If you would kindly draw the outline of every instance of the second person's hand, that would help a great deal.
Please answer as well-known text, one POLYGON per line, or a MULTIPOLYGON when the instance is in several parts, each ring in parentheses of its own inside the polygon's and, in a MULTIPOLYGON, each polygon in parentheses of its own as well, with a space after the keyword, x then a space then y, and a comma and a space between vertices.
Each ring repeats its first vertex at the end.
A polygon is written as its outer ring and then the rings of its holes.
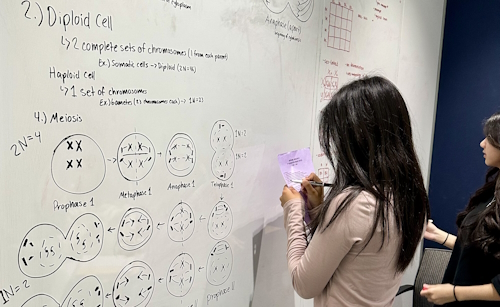
POLYGON ((429 219, 427 225, 426 230, 424 234, 424 238, 438 243, 442 243, 444 239, 443 237, 447 234, 433 224, 433 220, 429 219))

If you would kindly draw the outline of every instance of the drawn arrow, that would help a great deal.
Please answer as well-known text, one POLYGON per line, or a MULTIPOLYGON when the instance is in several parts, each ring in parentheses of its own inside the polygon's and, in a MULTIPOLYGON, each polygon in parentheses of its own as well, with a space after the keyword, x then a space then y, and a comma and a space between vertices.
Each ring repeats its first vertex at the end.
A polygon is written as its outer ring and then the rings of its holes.
POLYGON ((105 297, 106 299, 110 297, 111 295, 111 293, 107 293, 105 297))
POLYGON ((205 219, 207 219, 201 215, 199 219, 200 221, 200 222, 205 219))
POLYGON ((113 159, 108 159, 106 160, 113 162, 111 163, 115 163, 117 160, 117 158, 111 158, 113 159))
POLYGON ((166 223, 158 223, 157 225, 157 229, 160 230, 160 226, 164 225, 166 223))
POLYGON ((116 229, 111 227, 108 229, 108 232, 112 233, 113 229, 114 230, 116 229))
POLYGON ((199 267, 198 270, 200 273, 203 268, 204 270, 204 267, 199 267))
POLYGON ((221 195, 220 200, 222 201, 224 198, 222 194, 221 195))
POLYGON ((158 281, 159 283, 163 283, 162 282, 164 278, 159 278, 158 281))

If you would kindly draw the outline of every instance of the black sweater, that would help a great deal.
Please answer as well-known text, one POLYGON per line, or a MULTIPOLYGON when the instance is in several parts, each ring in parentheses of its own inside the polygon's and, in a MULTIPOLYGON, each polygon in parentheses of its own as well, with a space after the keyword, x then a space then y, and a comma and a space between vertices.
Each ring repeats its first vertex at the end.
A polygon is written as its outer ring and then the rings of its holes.
MULTIPOLYGON (((459 236, 456 241, 450 260, 443 279, 443 284, 448 283, 459 286, 482 285, 492 283, 499 294, 500 292, 500 261, 490 255, 486 255, 480 248, 473 246, 463 246, 464 239, 459 236)), ((500 306, 500 302, 496 301, 465 301, 461 302, 454 302, 444 305, 449 307, 482 306, 500 306)), ((469 225, 476 221, 480 213, 484 210, 492 198, 490 200, 480 204, 469 213, 464 219, 461 225, 469 225)))

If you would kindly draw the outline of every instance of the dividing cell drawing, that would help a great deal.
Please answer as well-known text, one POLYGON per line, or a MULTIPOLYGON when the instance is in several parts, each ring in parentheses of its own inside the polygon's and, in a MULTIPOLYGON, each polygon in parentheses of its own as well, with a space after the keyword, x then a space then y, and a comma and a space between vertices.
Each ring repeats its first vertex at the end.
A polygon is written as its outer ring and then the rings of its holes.
POLYGON ((166 164, 168 169, 171 174, 178 177, 182 177, 186 176, 191 173, 194 168, 196 161, 196 151, 195 147, 194 142, 189 135, 182 133, 176 133, 172 138, 167 147, 165 156, 166 164))
POLYGON ((172 262, 169 268, 166 279, 167 281, 166 285, 168 290, 173 296, 180 297, 184 296, 188 293, 192 286, 194 281, 195 273, 195 264, 193 258, 189 254, 183 253, 175 258, 172 262))
POLYGON ((151 170, 155 162, 155 149, 151 141, 145 136, 139 133, 131 133, 124 138, 119 145, 117 155, 118 168, 122 176, 129 181, 139 181, 145 177, 151 170))
POLYGON ((47 224, 40 224, 31 229, 23 239, 18 254, 18 262, 20 270, 26 275, 30 277, 43 277, 49 275, 58 269, 62 264, 66 258, 66 252, 64 246, 66 243, 65 235, 61 231, 61 230, 53 225, 47 224))
POLYGON ((37 294, 28 299, 21 307, 41 307, 39 306, 46 307, 60 307, 60 304, 52 297, 48 295, 44 294, 37 294))
POLYGON ((21 307, 68 307, 72 306, 89 307, 102 307, 104 303, 104 296, 102 285, 98 278, 92 275, 89 275, 80 280, 70 291, 64 300, 62 304, 60 304, 52 297, 46 294, 37 294, 28 299, 21 307))
POLYGON ((126 211, 119 224, 117 237, 119 245, 125 250, 130 251, 138 249, 147 243, 151 237, 153 232, 153 220, 147 212, 140 208, 131 208, 126 211))
POLYGON ((279 14, 283 12, 288 6, 293 13, 293 14, 298 20, 302 22, 306 22, 311 16, 313 12, 314 4, 314 0, 263 0, 264 3, 269 10, 275 14, 279 14))
POLYGON ((208 257, 206 270, 207 274, 207 281, 214 286, 218 286, 224 283, 229 277, 231 273, 233 263, 232 250, 229 244, 225 241, 220 241, 212 248, 208 257))
POLYGON ((124 267, 118 275, 113 286, 112 295, 114 306, 119 307, 143 307, 147 306, 153 294, 155 281, 154 274, 149 265, 141 261, 133 261, 124 267))
POLYGON ((103 182, 106 172, 106 168, 104 156, 98 144, 91 137, 81 134, 74 134, 63 139, 56 147, 53 153, 51 164, 51 169, 52 177, 56 185, 63 190, 69 193, 76 194, 83 194, 88 193, 96 189, 103 182))
POLYGON ((46 294, 38 294, 31 297, 25 302, 20 306, 23 307, 41 307, 39 306, 46 307, 60 307, 59 303, 51 296, 50 296, 46 294))
POLYGON ((94 307, 99 307, 103 306, 104 296, 103 289, 101 284, 97 277, 93 276, 87 276, 75 285, 70 292, 61 305, 61 307, 71 306, 94 307))
POLYGON ((223 120, 217 120, 211 130, 211 146, 215 152, 212 158, 212 173, 217 179, 225 181, 229 179, 233 174, 235 163, 235 155, 232 149, 234 142, 234 131, 227 121, 223 120))
POLYGON ((195 225, 195 219, 194 214, 190 206, 183 202, 181 202, 175 206, 171 213, 168 221, 168 225, 167 229, 169 237, 176 242, 183 242, 190 238, 194 231, 195 225))
POLYGON ((100 253, 103 243, 104 229, 102 223, 96 215, 87 212, 76 219, 65 236, 60 229, 53 225, 49 224, 39 224, 30 229, 26 236, 22 239, 18 254, 18 265, 22 273, 26 276, 36 278, 48 276, 58 270, 59 268, 67 258, 81 262, 86 262, 92 260, 100 253))
POLYGON ((209 235, 214 239, 219 240, 224 238, 229 235, 232 228, 233 222, 233 218, 231 210, 228 204, 223 201, 219 201, 214 207, 211 212, 209 218, 207 226, 209 235))

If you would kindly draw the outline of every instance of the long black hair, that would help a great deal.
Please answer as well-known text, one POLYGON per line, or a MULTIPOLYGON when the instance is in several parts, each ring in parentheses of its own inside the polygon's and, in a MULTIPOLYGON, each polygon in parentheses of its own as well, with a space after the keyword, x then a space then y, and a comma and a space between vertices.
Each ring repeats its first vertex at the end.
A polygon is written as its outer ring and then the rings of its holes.
POLYGON ((390 227, 396 227, 400 236, 400 244, 396 272, 403 272, 411 261, 421 238, 424 226, 430 213, 429 203, 416 153, 413 144, 411 122, 405 102, 395 85, 383 77, 373 76, 356 80, 342 87, 321 112, 319 127, 319 140, 322 149, 333 167, 334 183, 321 206, 316 207, 317 213, 310 225, 312 231, 323 231, 333 223, 350 205, 353 200, 363 191, 371 193, 377 199, 377 204, 369 242, 380 224, 383 233, 381 249, 388 237, 390 227), (341 193, 347 191, 348 195, 341 203, 330 220, 326 222, 325 217, 332 200, 341 193), (395 218, 395 225, 390 225, 391 212, 395 218))
MULTIPOLYGON (((491 255, 497 259, 500 259, 500 206, 499 202, 500 198, 500 170, 496 167, 490 167, 486 175, 485 184, 474 193, 469 202, 465 210, 458 214, 456 224, 457 222, 459 238, 467 245, 469 244, 481 248, 485 254, 491 255), (466 225, 463 224, 465 217, 475 208, 480 204, 489 200, 494 195, 494 200, 489 207, 482 211, 473 223, 466 225)), ((500 112, 497 112, 487 119, 484 123, 483 131, 489 144, 500 150, 500 112)))

